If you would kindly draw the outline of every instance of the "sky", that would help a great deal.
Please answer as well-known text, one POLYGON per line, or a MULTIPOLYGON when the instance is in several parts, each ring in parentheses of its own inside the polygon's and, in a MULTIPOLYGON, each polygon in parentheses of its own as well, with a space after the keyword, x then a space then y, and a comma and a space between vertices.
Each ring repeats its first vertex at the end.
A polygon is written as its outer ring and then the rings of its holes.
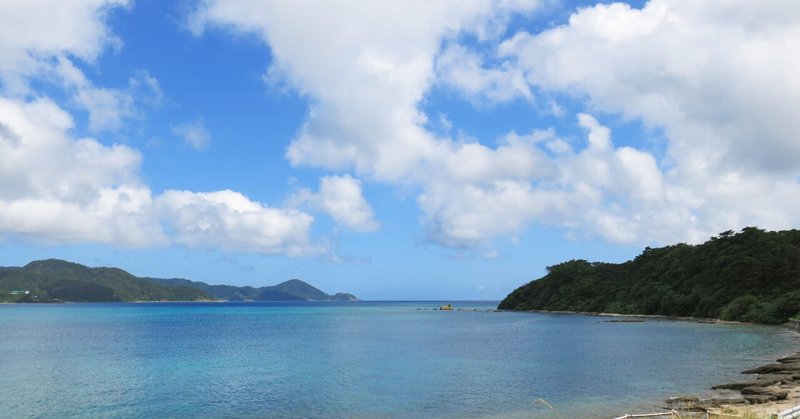
POLYGON ((267 1, 255 0, 6 0, 0 8, 0 266, 21 266, 36 259, 61 258, 91 266, 117 266, 139 276, 180 277, 217 284, 264 286, 298 277, 329 293, 344 291, 371 300, 434 299, 496 300, 546 272, 546 266, 572 259, 619 262, 635 257, 647 246, 702 242, 720 232, 754 226, 772 230, 798 228, 800 218, 800 2, 739 0, 616 2, 540 0, 267 1))

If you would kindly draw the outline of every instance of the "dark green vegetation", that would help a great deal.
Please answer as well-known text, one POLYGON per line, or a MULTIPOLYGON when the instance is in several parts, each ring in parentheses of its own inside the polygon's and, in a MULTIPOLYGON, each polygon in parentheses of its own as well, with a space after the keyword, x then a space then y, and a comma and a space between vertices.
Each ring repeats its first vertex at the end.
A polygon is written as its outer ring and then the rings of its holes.
POLYGON ((573 260, 548 267, 548 274, 515 290, 500 303, 499 309, 597 312, 709 318, 771 324, 783 323, 800 312, 800 230, 769 232, 749 226, 738 233, 728 230, 700 245, 679 244, 655 249, 648 248, 633 260, 618 264, 573 260))
POLYGON ((351 294, 343 293, 338 293, 334 295, 329 295, 314 287, 309 284, 297 279, 293 279, 274 286, 268 286, 256 288, 247 286, 241 287, 226 285, 212 285, 202 282, 174 278, 170 279, 161 279, 149 278, 164 285, 182 285, 201 290, 220 300, 237 301, 245 301, 249 300, 260 301, 357 301, 356 297, 351 294))
POLYGON ((146 279, 136 277, 120 269, 114 268, 91 268, 78 264, 59 260, 52 259, 32 262, 21 268, 0 268, 0 301, 33 302, 51 302, 64 301, 87 302, 120 301, 192 301, 213 300, 212 296, 200 290, 184 286, 168 286, 146 279))
POLYGON ((300 280, 291 280, 275 286, 258 288, 221 285, 213 285, 181 279, 169 279, 141 278, 117 268, 91 268, 78 264, 59 260, 51 259, 32 262, 23 267, 0 267, 0 302, 104 302, 127 301, 188 301, 243 300, 285 301, 304 300, 357 300, 350 294, 338 294, 331 296, 300 280))

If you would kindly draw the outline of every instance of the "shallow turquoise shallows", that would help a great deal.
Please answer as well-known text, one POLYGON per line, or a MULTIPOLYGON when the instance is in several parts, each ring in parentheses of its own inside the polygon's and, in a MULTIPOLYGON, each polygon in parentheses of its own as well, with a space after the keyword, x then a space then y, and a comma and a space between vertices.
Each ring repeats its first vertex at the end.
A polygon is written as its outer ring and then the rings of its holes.
POLYGON ((384 302, 326 303, 170 303, 120 304, 0 305, 0 417, 312 417, 456 417, 610 417, 627 413, 658 410, 664 398, 682 394, 706 394, 710 385, 744 378, 737 373, 798 349, 797 335, 783 328, 651 320, 641 323, 611 323, 602 317, 490 311, 497 303, 454 302, 454 311, 434 311, 442 302, 384 302))

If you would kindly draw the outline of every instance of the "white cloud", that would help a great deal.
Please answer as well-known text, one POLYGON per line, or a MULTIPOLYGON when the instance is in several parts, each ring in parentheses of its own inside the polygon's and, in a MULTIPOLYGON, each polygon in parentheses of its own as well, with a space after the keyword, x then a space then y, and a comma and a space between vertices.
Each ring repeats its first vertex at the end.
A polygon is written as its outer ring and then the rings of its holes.
POLYGON ((0 1, 0 78, 6 91, 15 94, 28 92, 27 77, 49 71, 51 64, 50 59, 66 53, 87 61, 93 61, 107 45, 120 44, 119 40, 110 35, 104 23, 105 14, 113 7, 127 6, 129 2, 125 0, 89 0, 63 1, 41 0, 13 1, 0 1))
POLYGON ((330 215, 336 224, 353 231, 360 232, 370 232, 379 229, 379 224, 375 221, 373 209, 363 196, 361 182, 348 175, 343 176, 325 176, 321 178, 318 192, 314 193, 306 189, 299 190, 292 198, 293 204, 298 205, 308 204, 330 215))
POLYGON ((374 211, 362 194, 361 182, 349 176, 326 176, 320 179, 319 191, 316 197, 319 206, 333 218, 336 223, 346 228, 359 232, 368 232, 377 230, 379 225, 374 218, 374 211))
POLYGON ((151 198, 149 189, 139 183, 137 173, 141 157, 138 152, 122 145, 105 146, 92 139, 74 139, 67 133, 72 127, 72 118, 48 98, 27 102, 0 98, 0 231, 13 233, 47 242, 91 242, 112 243, 127 246, 139 246, 162 242, 164 238, 157 223, 150 215, 151 198))
POLYGON ((763 4, 744 1, 687 3, 667 0, 653 0, 642 11, 618 4, 600 5, 580 11, 571 17, 569 24, 537 35, 519 34, 503 46, 505 55, 516 59, 532 83, 545 88, 573 91, 588 95, 595 106, 609 112, 620 112, 632 118, 640 118, 650 125, 665 128, 670 141, 670 152, 682 165, 680 170, 692 170, 694 164, 713 165, 719 170, 739 169, 775 171, 796 170, 798 165, 800 127, 790 122, 800 102, 800 84, 795 76, 800 60, 796 52, 800 46, 800 3, 779 1, 763 4))
POLYGON ((79 90, 76 94, 75 98, 78 104, 89 112, 89 119, 88 126, 89 130, 95 132, 112 130, 116 130, 122 127, 124 119, 133 115, 133 99, 126 93, 115 89, 90 87, 90 88, 79 90))
POLYGON ((116 131, 123 127, 126 121, 137 116, 137 109, 136 102, 141 102, 154 106, 159 105, 163 97, 158 80, 151 76, 146 71, 137 71, 134 77, 129 78, 128 86, 122 89, 98 87, 88 80, 82 71, 76 67, 72 60, 64 56, 58 56, 54 70, 55 76, 62 87, 72 94, 74 104, 88 112, 88 127, 91 132, 116 131))
POLYGON ((555 181, 546 183, 547 187, 561 191, 564 205, 557 208, 557 212, 544 212, 536 218, 551 224, 561 225, 581 235, 596 235, 618 243, 671 243, 676 241, 701 242, 720 231, 750 225, 756 225, 774 229, 792 228, 800 215, 800 184, 794 179, 783 179, 768 173, 748 175, 716 174, 703 183, 685 183, 677 171, 659 168, 656 159, 652 154, 629 147, 614 147, 609 130, 590 115, 583 114, 580 118, 587 132, 587 147, 579 152, 568 150, 557 155, 554 162, 560 172, 555 181))
POLYGON ((150 214, 152 199, 149 189, 139 182, 137 175, 141 157, 137 151, 121 145, 106 146, 91 138, 73 138, 73 118, 50 99, 30 91, 29 79, 53 80, 76 92, 76 101, 90 111, 90 126, 98 128, 113 122, 115 112, 104 112, 110 108, 124 108, 125 97, 112 90, 95 88, 66 56, 92 62, 107 45, 119 43, 107 30, 103 22, 108 8, 127 5, 126 1, 82 1, 66 2, 33 0, 29 1, 8 1, 0 3, 0 110, 0 231, 47 243, 99 242, 128 246, 140 246, 161 243, 165 240, 158 223, 150 214))
MULTIPOLYGON (((793 227, 800 219, 800 126, 793 121, 800 106, 800 83, 794 73, 800 66, 800 6, 795 2, 691 2, 652 0, 642 11, 617 3, 578 10, 565 25, 536 34, 522 33, 502 41, 511 14, 534 10, 539 2, 486 1, 321 2, 310 15, 304 2, 203 1, 192 23, 198 33, 210 25, 256 34, 269 44, 273 60, 267 74, 309 98, 312 111, 285 154, 292 165, 351 171, 359 178, 416 189, 428 240, 454 247, 481 247, 497 236, 514 236, 536 222, 603 237, 615 242, 701 240, 720 231, 750 224, 770 228, 793 227), (448 85, 476 103, 497 103, 520 97, 531 100, 535 91, 557 115, 567 113, 549 94, 582 99, 594 115, 579 113, 577 123, 587 134, 579 146, 549 130, 507 135, 496 147, 449 136, 448 121, 440 120, 445 135, 429 132, 420 104, 433 85, 448 85), (664 158, 633 147, 615 147, 611 130, 599 121, 610 112, 662 130, 668 146, 664 158), (459 44, 466 33, 479 40, 481 48, 459 44)), ((78 105, 88 111, 90 131, 115 130, 136 113, 133 97, 144 88, 157 103, 161 95, 157 80, 142 72, 121 89, 95 86, 74 63, 94 61, 108 45, 121 45, 102 23, 109 8, 128 4, 122 1, 48 2, 0 2, 0 149, 0 231, 51 242, 90 241, 135 246, 169 243, 288 255, 314 254, 327 251, 309 238, 313 217, 302 211, 269 207, 232 191, 203 192, 169 191, 155 197, 139 178, 140 153, 122 145, 109 146, 71 134, 72 118, 60 106, 30 90, 31 78, 58 83, 78 105)), ((349 230, 370 231, 379 227, 358 179, 348 176, 325 176, 316 193, 306 191, 305 200, 349 230)), ((174 128, 193 148, 207 147, 211 138, 201 119, 174 128)))
POLYGON ((431 241, 453 247, 476 247, 484 245, 487 240, 500 235, 515 234, 521 231, 533 217, 543 212, 542 203, 547 202, 541 199, 540 193, 532 189, 528 182, 520 181, 501 180, 482 185, 468 184, 455 186, 447 183, 436 183, 429 185, 419 198, 420 205, 425 213, 425 220, 428 228, 427 237, 431 241))
POLYGON ((181 137, 187 145, 197 150, 203 150, 209 148, 211 141, 211 134, 205 126, 203 118, 199 118, 191 122, 177 125, 172 128, 173 133, 181 137))
POLYGON ((307 4, 290 2, 210 1, 204 3, 193 21, 198 32, 209 24, 259 34, 270 44, 273 59, 269 74, 283 74, 288 84, 312 100, 313 109, 300 134, 288 148, 287 157, 292 164, 318 166, 336 170, 354 167, 357 174, 392 182, 415 176, 413 170, 420 160, 428 158, 436 151, 436 141, 420 126, 426 117, 415 107, 433 81, 433 64, 442 37, 471 32, 486 37, 494 35, 512 10, 530 10, 537 7, 538 1, 520 2, 490 1, 460 2, 453 1, 371 2, 365 3, 331 2, 315 3, 315 13, 307 13, 307 4))
MULTIPOLYGON (((74 103, 89 112, 89 130, 96 131, 119 129, 125 119, 135 115, 134 96, 156 105, 163 98, 158 81, 144 71, 137 71, 123 90, 95 86, 75 64, 74 59, 90 62, 98 57, 105 46, 120 43, 107 30, 103 22, 108 8, 128 4, 124 1, 33 1, 0 2, 0 105, 0 234, 8 234, 41 243, 100 243, 130 247, 177 245, 295 256, 329 252, 326 247, 312 242, 309 235, 313 217, 300 211, 267 207, 231 190, 202 193, 168 190, 156 197, 139 179, 140 152, 123 145, 107 146, 91 138, 75 138, 73 117, 52 100, 30 91, 29 80, 51 82, 64 89, 74 103)), ((210 136, 201 119, 175 128, 194 148, 208 147, 210 136)))
POLYGON ((403 2, 402 7, 387 3, 367 3, 327 2, 317 5, 315 14, 306 14, 303 4, 241 1, 203 3, 194 20, 198 33, 208 24, 259 34, 269 43, 274 60, 269 71, 271 77, 281 73, 288 84, 311 99, 313 107, 300 133, 290 145, 286 156, 293 165, 307 165, 336 170, 353 168, 357 175, 383 182, 421 186, 425 192, 421 201, 433 237, 439 242, 485 241, 487 234, 507 231, 522 224, 525 217, 510 217, 500 221, 504 227, 482 226, 473 231, 447 224, 451 218, 437 215, 459 211, 442 194, 453 194, 467 184, 475 183, 475 192, 461 201, 472 206, 463 209, 489 221, 496 212, 488 212, 474 197, 491 190, 501 194, 513 194, 514 187, 506 187, 509 175, 512 183, 542 169, 527 166, 538 159, 535 149, 521 144, 491 149, 481 145, 437 138, 423 128, 426 118, 416 107, 435 79, 434 64, 442 38, 470 32, 485 40, 498 35, 513 10, 527 12, 535 8, 539 2, 522 3, 485 1, 477 2, 403 2))
POLYGON ((136 115, 135 97, 140 96, 147 101, 154 103, 160 100, 161 93, 157 81, 145 72, 139 72, 125 88, 96 87, 74 63, 77 59, 92 64, 108 45, 120 47, 122 42, 110 33, 104 22, 108 11, 116 7, 128 7, 128 0, 78 0, 69 2, 46 0, 8 1, 0 3, 0 91, 5 97, 20 98, 38 95, 28 86, 31 80, 44 81, 65 89, 72 98, 73 104, 88 111, 88 129, 93 132, 119 130, 126 120, 136 115))
MULTIPOLYGON (((622 223, 636 223, 638 217, 675 222, 674 227, 657 235, 662 240, 705 237, 715 231, 755 224, 769 228, 788 228, 800 220, 795 200, 800 170, 800 126, 794 122, 796 108, 800 108, 800 85, 793 69, 800 68, 800 4, 793 2, 684 2, 668 0, 652 0, 641 11, 622 4, 599 5, 577 11, 566 25, 535 35, 520 33, 500 47, 506 59, 515 59, 531 84, 543 89, 556 90, 588 97, 594 108, 643 120, 647 125, 664 129, 668 144, 668 166, 662 174, 653 159, 631 149, 618 150, 616 158, 627 165, 631 178, 639 177, 640 187, 620 192, 617 199, 649 196, 651 201, 660 195, 663 201, 675 195, 687 200, 629 215, 617 214, 622 223), (759 215, 769 207, 770 217, 759 215), (661 175, 666 186, 654 180, 661 175), (773 193, 778 185, 782 195, 773 193)), ((604 143, 605 134, 595 138, 604 143)))
POLYGON ((456 44, 450 44, 438 56, 436 60, 436 71, 439 82, 451 87, 467 96, 476 105, 500 103, 509 101, 518 97, 522 97, 528 100, 532 100, 532 93, 523 73, 517 68, 505 63, 496 68, 487 68, 478 54, 469 50, 464 46, 456 44))
POLYGON ((313 217, 297 210, 271 208, 250 200, 237 192, 225 191, 202 193, 169 190, 157 197, 137 178, 141 156, 137 151, 121 145, 105 146, 92 139, 74 139, 68 133, 72 126, 72 118, 49 99, 39 99, 30 103, 0 98, 0 232, 13 234, 43 243, 103 243, 122 246, 137 247, 175 243, 187 246, 295 256, 323 253, 325 248, 310 241, 309 233, 313 217))
POLYGON ((578 115, 578 122, 580 126, 588 130, 588 139, 590 148, 599 151, 605 151, 611 146, 610 139, 610 130, 606 127, 601 125, 592 115, 582 113, 578 115))
POLYGON ((171 228, 171 235, 177 243, 191 247, 208 248, 218 248, 234 251, 244 251, 268 254, 282 254, 297 256, 320 253, 323 249, 312 244, 309 239, 309 231, 314 218, 300 211, 271 208, 250 200, 240 193, 227 190, 207 193, 169 190, 157 199, 157 205, 162 215, 168 222, 171 228))
POLYGON ((273 61, 268 72, 310 99, 312 109, 298 136, 291 143, 285 156, 293 165, 352 171, 357 176, 384 183, 417 187, 428 239, 453 247, 480 247, 496 236, 517 234, 536 221, 621 242, 697 241, 723 230, 753 224, 769 228, 784 228, 797 224, 800 165, 800 126, 793 121, 800 104, 800 83, 794 74, 800 66, 800 7, 796 2, 692 2, 652 0, 641 11, 622 4, 599 5, 577 11, 565 25, 536 34, 522 33, 497 44, 510 14, 515 10, 529 11, 536 5, 501 2, 404 2, 402 8, 386 3, 324 2, 310 15, 299 2, 206 1, 193 20, 197 33, 209 25, 258 34, 269 44, 273 61), (554 115, 566 112, 549 94, 584 100, 593 113, 616 113, 662 130, 668 145, 665 158, 631 147, 614 147, 611 130, 586 112, 578 115, 578 125, 586 129, 586 146, 576 149, 553 132, 539 131, 530 136, 511 136, 496 147, 439 136, 425 129, 428 117, 419 109, 422 98, 436 82, 454 88, 473 101, 500 102, 542 91, 554 115), (487 58, 458 42, 468 32, 499 53, 487 58))

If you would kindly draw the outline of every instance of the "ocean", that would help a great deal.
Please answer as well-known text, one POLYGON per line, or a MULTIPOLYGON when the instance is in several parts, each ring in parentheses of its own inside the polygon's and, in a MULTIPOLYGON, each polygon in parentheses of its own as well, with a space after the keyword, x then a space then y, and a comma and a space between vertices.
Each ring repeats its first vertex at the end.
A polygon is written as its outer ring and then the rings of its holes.
POLYGON ((636 323, 608 322, 609 318, 595 316, 492 311, 498 302, 453 302, 454 311, 432 310, 446 302, 350 302, 144 303, 0 305, 0 417, 268 417, 291 418, 495 418, 607 418, 628 413, 658 411, 667 397, 687 394, 710 395, 710 385, 743 379, 739 372, 798 350, 798 335, 780 327, 712 324, 650 319, 636 323))

